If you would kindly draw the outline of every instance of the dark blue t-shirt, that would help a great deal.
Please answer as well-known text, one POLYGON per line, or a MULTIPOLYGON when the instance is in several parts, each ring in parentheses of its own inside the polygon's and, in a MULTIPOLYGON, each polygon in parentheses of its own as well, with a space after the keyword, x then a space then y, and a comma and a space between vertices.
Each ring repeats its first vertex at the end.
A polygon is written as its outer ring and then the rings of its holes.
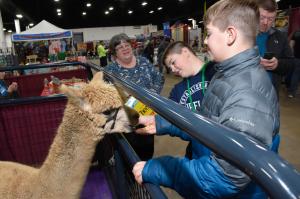
POLYGON ((199 111, 200 110, 201 102, 204 96, 203 93, 203 89, 205 89, 206 90, 209 84, 209 83, 215 72, 215 70, 213 66, 213 63, 208 63, 205 70, 205 74, 204 87, 202 84, 202 71, 201 71, 196 75, 195 76, 183 79, 183 80, 175 85, 171 91, 170 94, 169 98, 174 101, 192 110, 192 105, 189 98, 188 86, 187 85, 187 80, 189 80, 191 96, 192 96, 192 104, 193 102, 195 108, 199 111))

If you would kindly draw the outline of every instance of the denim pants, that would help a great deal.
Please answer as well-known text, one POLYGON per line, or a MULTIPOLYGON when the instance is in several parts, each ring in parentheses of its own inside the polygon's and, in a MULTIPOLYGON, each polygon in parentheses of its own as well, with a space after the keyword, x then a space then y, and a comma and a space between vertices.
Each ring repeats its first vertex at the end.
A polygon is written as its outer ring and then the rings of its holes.
POLYGON ((290 82, 290 85, 288 89, 288 93, 294 95, 296 94, 298 87, 300 75, 300 59, 296 58, 294 61, 295 64, 293 73, 292 74, 290 82))

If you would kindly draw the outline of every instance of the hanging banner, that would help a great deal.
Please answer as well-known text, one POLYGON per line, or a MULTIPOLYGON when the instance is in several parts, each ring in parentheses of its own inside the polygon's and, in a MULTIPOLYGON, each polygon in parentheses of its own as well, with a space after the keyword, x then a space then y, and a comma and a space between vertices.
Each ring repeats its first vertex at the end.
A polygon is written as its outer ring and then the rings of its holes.
POLYGON ((171 39, 171 35, 170 24, 169 22, 165 22, 164 24, 163 22, 163 29, 164 35, 170 37, 171 39))

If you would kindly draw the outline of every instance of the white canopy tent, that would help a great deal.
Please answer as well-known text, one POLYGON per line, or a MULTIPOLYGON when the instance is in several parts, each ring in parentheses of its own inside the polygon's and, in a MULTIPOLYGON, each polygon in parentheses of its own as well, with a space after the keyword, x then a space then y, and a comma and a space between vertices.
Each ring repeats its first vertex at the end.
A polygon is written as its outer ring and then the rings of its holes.
POLYGON ((33 41, 50 40, 54 40, 66 38, 72 38, 72 31, 62 29, 44 20, 39 23, 30 29, 22 32, 21 33, 17 33, 12 35, 12 40, 13 42, 26 41, 33 41))

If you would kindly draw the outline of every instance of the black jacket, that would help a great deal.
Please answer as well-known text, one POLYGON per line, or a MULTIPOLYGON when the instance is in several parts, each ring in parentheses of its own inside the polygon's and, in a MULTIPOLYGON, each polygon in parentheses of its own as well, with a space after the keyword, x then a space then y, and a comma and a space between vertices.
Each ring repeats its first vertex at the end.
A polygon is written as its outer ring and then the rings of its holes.
POLYGON ((277 94, 278 95, 280 83, 281 83, 281 77, 286 75, 294 70, 294 59, 292 51, 289 45, 287 36, 282 32, 275 28, 271 28, 269 31, 269 36, 268 36, 266 48, 267 52, 271 52, 275 54, 275 56, 278 60, 279 61, 278 66, 275 70, 271 71, 272 73, 272 82, 276 90, 277 94))

